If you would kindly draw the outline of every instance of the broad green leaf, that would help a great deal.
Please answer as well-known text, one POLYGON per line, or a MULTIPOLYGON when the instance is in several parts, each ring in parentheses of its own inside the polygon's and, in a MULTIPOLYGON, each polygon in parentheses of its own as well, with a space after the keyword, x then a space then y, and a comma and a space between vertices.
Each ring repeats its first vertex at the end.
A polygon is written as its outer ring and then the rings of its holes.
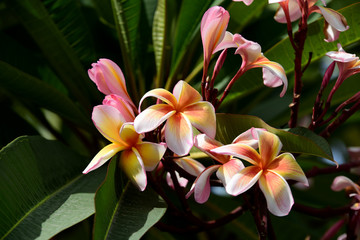
POLYGON ((326 140, 308 130, 303 128, 299 129, 294 129, 290 131, 279 130, 270 126, 257 117, 245 115, 225 114, 217 114, 217 139, 225 144, 229 144, 239 135, 252 127, 263 128, 277 135, 283 144, 283 150, 294 153, 302 153, 322 157, 334 161, 331 150, 326 140))
POLYGON ((40 0, 29 0, 25 1, 19 0, 14 0, 12 1, 6 1, 7 5, 20 20, 23 25, 42 51, 45 56, 48 60, 55 71, 67 87, 72 95, 86 108, 90 111, 91 107, 90 100, 98 100, 99 95, 95 87, 88 78, 79 58, 76 53, 52 19, 43 4, 40 0))
POLYGON ((164 0, 159 0, 155 13, 154 18, 152 36, 153 41, 155 58, 157 74, 155 86, 157 88, 162 87, 163 83, 165 66, 166 62, 165 59, 166 49, 166 41, 167 43, 166 34, 167 26, 169 23, 166 18, 167 14, 166 10, 168 1, 164 0))
MULTIPOLYGON (((141 14, 141 0, 111 0, 116 27, 118 34, 121 49, 122 53, 122 58, 124 62, 127 82, 130 83, 129 87, 130 95, 137 97, 137 93, 139 88, 136 85, 137 82, 141 87, 144 83, 135 77, 135 71, 137 68, 136 64, 139 56, 139 41, 138 43, 139 31, 138 33, 141 14)), ((137 100, 135 98, 135 103, 137 100)))
POLYGON ((54 22, 65 37, 77 56, 84 62, 90 64, 95 58, 95 50, 90 32, 89 26, 85 20, 79 1, 69 0, 64 0, 60 1, 54 0, 45 0, 43 2, 50 15, 54 22))
POLYGON ((109 166, 107 176, 105 181, 96 194, 95 200, 96 210, 94 230, 94 240, 103 239, 132 239, 130 240, 138 239, 163 216, 166 210, 166 204, 153 190, 148 187, 144 192, 139 191, 132 183, 128 181, 127 184, 121 185, 121 172, 117 165, 117 159, 113 158, 109 166))
POLYGON ((66 96, 59 91, 48 84, 4 62, 0 61, 0 86, 8 91, 12 94, 27 102, 32 102, 41 107, 46 108, 83 127, 91 128, 91 122, 81 110, 66 96))
POLYGON ((18 138, 0 151, 0 239, 48 239, 63 230, 91 216, 95 212, 93 201, 96 189, 104 178, 105 174, 104 167, 85 176, 81 172, 86 166, 87 160, 59 142, 46 140, 40 137, 25 137, 18 138))

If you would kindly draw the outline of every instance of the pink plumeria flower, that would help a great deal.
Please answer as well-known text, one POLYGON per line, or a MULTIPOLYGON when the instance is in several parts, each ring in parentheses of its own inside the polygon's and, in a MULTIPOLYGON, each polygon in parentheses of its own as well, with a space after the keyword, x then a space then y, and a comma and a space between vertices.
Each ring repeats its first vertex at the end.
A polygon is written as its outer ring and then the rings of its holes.
MULTIPOLYGON (((332 42, 337 40, 339 36, 340 32, 346 31, 349 27, 344 16, 337 12, 332 9, 314 5, 318 0, 308 0, 308 15, 314 12, 316 12, 324 16, 325 22, 324 29, 325 39, 323 39, 327 42, 332 42)), ((285 7, 289 13, 291 23, 292 22, 297 20, 301 18, 302 12, 298 2, 298 0, 286 0, 284 1, 271 1, 274 2, 279 2, 281 7, 280 7, 275 15, 274 19, 278 22, 283 23, 287 22, 284 10, 285 7)), ((324 1, 323 0, 323 4, 326 5, 324 1)))
POLYGON ((209 102, 203 101, 201 95, 187 83, 183 81, 179 81, 175 86, 172 93, 164 89, 155 89, 148 92, 144 95, 140 101, 140 107, 143 100, 148 97, 155 97, 163 101, 164 103, 157 104, 149 107, 139 114, 134 121, 135 130, 139 133, 150 132, 158 127, 166 120, 164 132, 167 145, 171 151, 180 156, 188 154, 193 145, 193 132, 192 127, 196 128, 202 132, 213 138, 216 132, 216 119, 214 107, 209 102))
MULTIPOLYGON (((199 203, 203 203, 207 201, 210 195, 210 177, 215 171, 218 178, 220 179, 226 189, 228 187, 227 183, 230 181, 234 174, 235 174, 245 167, 244 166, 243 163, 238 159, 228 156, 212 152, 210 151, 224 145, 223 144, 209 137, 204 134, 200 134, 195 137, 195 146, 199 149, 204 152, 219 163, 208 167, 198 176, 189 192, 186 196, 189 197, 193 192, 195 200, 199 203)), ((241 134, 234 140, 232 144, 246 144, 253 147, 257 148, 258 142, 258 136, 256 128, 252 128, 241 134)), ((257 130, 263 130, 262 128, 257 130)))
POLYGON ((349 188, 355 191, 348 196, 353 197, 356 199, 356 203, 352 205, 351 209, 356 210, 360 210, 360 186, 356 184, 351 180, 348 178, 344 176, 339 176, 335 178, 332 184, 331 189, 334 191, 340 191, 349 188))
POLYGON ((244 144, 232 144, 219 147, 210 151, 219 154, 231 155, 247 161, 253 165, 246 167, 233 175, 231 179, 227 184, 226 191, 230 194, 236 196, 246 191, 250 188, 258 181, 260 188, 264 194, 266 199, 268 208, 271 213, 277 216, 284 216, 289 213, 294 202, 291 191, 286 179, 290 179, 298 181, 308 186, 307 178, 291 153, 285 153, 278 155, 282 147, 280 140, 276 135, 266 131, 258 131, 259 139, 259 153, 253 148, 244 144))
POLYGON ((96 63, 92 63, 92 68, 88 70, 88 74, 91 80, 96 84, 99 91, 106 95, 115 94, 122 98, 134 107, 135 107, 127 91, 125 79, 123 74, 120 68, 117 64, 112 61, 108 59, 102 58, 96 63))
POLYGON ((166 151, 166 145, 142 141, 143 135, 137 133, 131 123, 125 123, 126 119, 117 108, 109 105, 100 105, 93 108, 92 119, 96 127, 103 136, 112 143, 103 148, 92 160, 83 172, 85 174, 96 169, 101 166, 117 153, 122 151, 120 159, 120 165, 131 181, 142 191, 145 189, 147 184, 146 171, 152 171, 157 165, 166 151))
POLYGON ((104 105, 112 106, 118 110, 125 120, 125 122, 133 122, 135 118, 135 114, 132 107, 130 106, 128 102, 121 97, 117 95, 113 94, 105 96, 105 97, 102 103, 104 105))
POLYGON ((351 76, 360 72, 360 62, 359 57, 358 57, 354 54, 346 53, 342 47, 340 43, 336 46, 338 46, 338 51, 331 51, 325 54, 336 62, 339 69, 339 79, 341 79, 341 82, 347 78, 351 76))
POLYGON ((208 9, 204 14, 202 18, 201 25, 201 36, 203 45, 204 57, 204 65, 206 69, 209 64, 211 56, 216 46, 220 43, 224 36, 229 20, 230 16, 228 12, 222 7, 218 6, 215 6, 208 9))
POLYGON ((261 67, 263 72, 263 77, 264 85, 270 87, 277 87, 283 85, 283 89, 280 95, 281 97, 285 94, 287 89, 288 83, 285 71, 282 66, 278 63, 271 61, 262 54, 261 50, 261 46, 257 43, 246 39, 239 34, 233 34, 227 31, 222 41, 216 48, 213 52, 219 51, 226 48, 237 48, 235 53, 241 55, 243 61, 242 62, 241 68, 243 72, 253 68, 261 67))

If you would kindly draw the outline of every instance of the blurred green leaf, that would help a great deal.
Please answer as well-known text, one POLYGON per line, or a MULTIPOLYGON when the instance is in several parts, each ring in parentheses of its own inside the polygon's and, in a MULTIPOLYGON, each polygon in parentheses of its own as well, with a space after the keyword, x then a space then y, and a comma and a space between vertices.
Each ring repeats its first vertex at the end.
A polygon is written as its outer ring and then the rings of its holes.
POLYGON ((331 150, 326 140, 308 130, 303 128, 299 129, 293 129, 290 131, 279 130, 268 125, 259 118, 253 116, 229 114, 217 114, 217 139, 221 142, 229 144, 240 134, 253 127, 258 128, 264 128, 278 136, 283 144, 283 150, 294 153, 303 153, 322 157, 334 161, 331 150))
POLYGON ((41 107, 46 108, 75 123, 79 126, 84 127, 91 128, 92 124, 87 116, 66 96, 48 84, 32 76, 21 71, 6 63, 0 61, 0 86, 16 96, 27 102, 32 102, 41 107))
POLYGON ((97 100, 99 95, 94 86, 94 85, 88 83, 90 82, 82 65, 79 58, 76 54, 74 50, 58 27, 54 22, 50 16, 42 2, 39 0, 29 0, 25 1, 19 0, 15 0, 11 1, 5 1, 15 15, 19 18, 21 22, 48 60, 55 71, 67 87, 72 95, 88 110, 90 111, 91 107, 91 100, 97 100))
POLYGON ((98 190, 95 198, 96 210, 94 230, 94 240, 103 239, 140 239, 140 237, 162 217, 166 210, 166 204, 153 190, 148 187, 144 192, 139 191, 129 180, 125 185, 120 184, 122 182, 119 178, 120 173, 117 165, 117 161, 116 157, 110 162, 106 179, 102 186, 98 190))
POLYGON ((40 137, 20 137, 11 143, 0 151, 0 196, 0 233, 1 239, 48 239, 63 230, 89 217, 95 212, 93 201, 95 191, 105 176, 105 168, 100 169, 88 175, 82 175, 82 171, 86 166, 87 160, 59 142, 46 140, 40 137))

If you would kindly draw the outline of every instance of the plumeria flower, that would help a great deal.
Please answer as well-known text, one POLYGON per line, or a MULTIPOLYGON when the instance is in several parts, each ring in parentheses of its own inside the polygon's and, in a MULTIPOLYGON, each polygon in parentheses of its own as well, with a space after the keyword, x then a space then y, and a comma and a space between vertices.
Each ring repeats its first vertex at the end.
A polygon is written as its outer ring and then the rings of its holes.
POLYGON ((135 107, 127 91, 125 79, 123 74, 119 66, 112 61, 108 59, 102 58, 96 63, 92 63, 92 68, 88 70, 88 74, 91 80, 96 84, 99 91, 106 95, 115 94, 119 96, 130 104, 135 107))
POLYGON ((346 189, 350 189, 354 192, 349 195, 350 197, 354 197, 356 201, 357 202, 352 205, 351 209, 356 210, 360 210, 360 186, 356 184, 351 180, 348 178, 344 176, 339 176, 335 178, 332 184, 331 189, 334 191, 340 191, 346 189))
POLYGON ((282 147, 280 140, 276 135, 266 131, 258 131, 259 139, 259 153, 253 148, 245 144, 232 144, 219 147, 210 151, 214 153, 219 154, 231 155, 247 161, 252 165, 242 169, 233 175, 231 179, 227 184, 226 191, 230 194, 236 196, 246 191, 258 182, 260 188, 264 194, 267 202, 267 206, 270 212, 277 216, 284 216, 288 214, 294 202, 291 191, 286 179, 290 179, 298 181, 308 186, 307 178, 291 153, 285 153, 278 155, 282 147))
POLYGON ((164 89, 155 89, 148 92, 141 98, 139 106, 141 106, 143 100, 148 97, 155 97, 163 101, 164 103, 157 104, 149 107, 139 114, 134 121, 135 130, 139 133, 149 132, 160 126, 166 120, 164 132, 167 145, 174 153, 180 156, 188 154, 193 145, 193 132, 192 127, 196 128, 202 132, 213 138, 216 132, 216 119, 214 107, 209 102, 203 101, 201 95, 187 83, 183 81, 179 81, 175 86, 172 93, 164 89))
POLYGON ((277 87, 283 85, 283 89, 280 95, 282 97, 285 93, 287 89, 288 83, 287 79, 286 74, 282 66, 278 63, 271 61, 262 54, 261 50, 261 46, 257 43, 246 39, 239 34, 233 34, 227 31, 221 43, 215 48, 214 52, 222 50, 226 48, 237 48, 235 53, 241 55, 242 59, 242 64, 240 70, 244 72, 252 68, 261 67, 263 72, 263 77, 264 85, 271 87, 277 87))
POLYGON ((358 57, 354 54, 352 54, 345 52, 340 43, 338 43, 338 51, 331 51, 325 54, 336 62, 339 69, 339 79, 341 79, 341 82, 347 78, 351 76, 360 72, 360 62, 359 57, 358 57))
MULTIPOLYGON (((93 108, 92 119, 96 127, 103 136, 112 143, 103 148, 92 160, 83 172, 85 174, 96 169, 101 166, 117 153, 122 152, 120 159, 120 165, 131 181, 142 191, 145 189, 147 184, 146 171, 152 171, 157 165, 166 151, 166 145, 162 143, 159 144, 150 142, 142 142, 143 135, 139 134, 136 132, 132 123, 125 123, 127 121, 121 112, 115 107, 108 105, 100 105, 93 108)), ((132 107, 128 106, 129 110, 132 107)))
POLYGON ((201 35, 203 47, 204 57, 204 72, 206 72, 213 52, 217 45, 220 43, 224 36, 229 20, 230 16, 228 12, 223 7, 215 6, 208 9, 204 14, 202 18, 201 25, 201 35))
MULTIPOLYGON (((195 200, 199 203, 203 203, 207 201, 210 195, 210 177, 215 171, 217 176, 220 180, 226 189, 228 187, 228 183, 232 178, 234 174, 235 174, 244 168, 243 164, 239 159, 233 158, 232 156, 222 155, 210 151, 224 145, 223 144, 209 137, 204 134, 200 134, 195 137, 195 146, 199 149, 204 152, 219 163, 208 167, 198 176, 189 192, 186 196, 189 197, 194 193, 195 200)), ((252 128, 241 134, 234 140, 232 144, 236 145, 241 144, 246 144, 253 147, 257 148, 258 142, 258 136, 256 128, 252 128)), ((257 130, 263 130, 262 128, 257 130)))
MULTIPOLYGON (((324 30, 325 38, 324 40, 328 42, 332 42, 337 40, 339 36, 340 32, 346 31, 349 27, 346 20, 344 16, 337 12, 332 9, 314 5, 318 0, 308 0, 307 4, 308 8, 308 17, 311 13, 316 12, 324 16, 325 21, 324 30)), ((280 7, 275 15, 274 19, 278 22, 283 23, 287 23, 286 16, 284 10, 288 11, 291 22, 295 21, 301 18, 302 14, 302 11, 298 0, 284 0, 280 1, 269 1, 270 3, 279 2, 281 7, 280 7)), ((324 5, 326 5, 324 1, 322 1, 324 5)))

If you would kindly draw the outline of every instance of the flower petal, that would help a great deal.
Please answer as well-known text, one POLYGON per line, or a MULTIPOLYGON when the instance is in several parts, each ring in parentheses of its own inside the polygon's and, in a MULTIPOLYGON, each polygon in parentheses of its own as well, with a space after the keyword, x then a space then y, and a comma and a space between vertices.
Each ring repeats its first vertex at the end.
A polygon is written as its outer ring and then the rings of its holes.
POLYGON ((100 105, 93 108, 92 117, 94 124, 101 134, 110 141, 113 142, 122 143, 119 134, 120 129, 125 121, 126 121, 121 113, 115 108, 111 106, 104 105, 100 105))
POLYGON ((259 154, 256 150, 249 146, 244 144, 236 143, 238 144, 231 144, 222 146, 211 150, 211 152, 219 154, 230 155, 243 159, 249 162, 254 165, 258 165, 261 161, 261 158, 259 154))
POLYGON ((220 167, 216 174, 218 178, 222 181, 223 185, 226 187, 228 182, 231 180, 234 175, 240 171, 245 168, 243 163, 239 160, 237 159, 233 159, 224 164, 220 167))
POLYGON ((255 166, 251 166, 243 169, 239 172, 233 175, 231 179, 227 183, 226 188, 226 192, 230 194, 231 195, 236 196, 246 191, 254 185, 258 180, 262 174, 263 172, 259 167, 255 166))
POLYGON ((145 98, 150 97, 155 97, 159 99, 173 107, 174 109, 177 105, 177 101, 173 94, 168 91, 164 89, 158 88, 159 89, 154 89, 146 93, 141 99, 139 103, 139 112, 141 112, 140 109, 142 103, 145 98))
POLYGON ((318 6, 326 22, 328 22, 332 27, 341 32, 345 31, 349 29, 349 27, 345 18, 343 15, 332 9, 323 7, 322 6, 318 6))
POLYGON ((165 139, 169 149, 175 153, 180 156, 188 154, 193 145, 193 132, 191 124, 189 120, 181 113, 176 113, 169 118, 165 126, 165 139))
POLYGON ((252 41, 250 41, 244 38, 240 35, 239 36, 239 40, 241 40, 242 44, 241 43, 237 49, 236 48, 235 54, 240 54, 243 60, 244 64, 245 65, 249 65, 256 61, 256 60, 262 56, 261 50, 261 46, 257 43, 252 41))
POLYGON ((215 110, 212 104, 208 102, 204 101, 201 101, 190 105, 183 110, 183 114, 188 118, 193 126, 210 137, 215 139, 216 129, 216 119, 215 110))
POLYGON ((210 176, 222 165, 214 165, 205 169, 194 182, 194 195, 195 201, 201 204, 206 202, 208 199, 210 195, 210 176))
POLYGON ((120 137, 123 142, 128 146, 132 147, 137 144, 141 142, 141 135, 135 131, 133 124, 129 123, 125 123, 120 130, 120 137))
POLYGON ((87 173, 96 169, 103 165, 106 162, 118 152, 124 149, 125 148, 124 146, 120 146, 116 144, 113 143, 106 146, 97 153, 83 172, 83 174, 87 174, 87 173))
POLYGON ((229 48, 237 48, 239 46, 234 40, 234 35, 231 33, 227 31, 226 31, 223 39, 222 40, 213 51, 213 53, 215 53, 221 50, 223 50, 229 48))
POLYGON ((350 179, 348 177, 342 176, 337 176, 334 180, 332 184, 331 189, 334 191, 340 191, 348 187, 350 187, 354 189, 359 195, 360 193, 360 187, 356 184, 350 179))
POLYGON ((201 35, 203 47, 204 55, 204 61, 207 65, 209 62, 213 51, 223 38, 229 21, 230 17, 229 13, 223 7, 215 6, 208 9, 204 14, 201 21, 201 35))
POLYGON ((126 122, 133 122, 135 118, 135 115, 132 107, 126 100, 119 96, 114 94, 112 94, 106 96, 101 104, 111 106, 115 108, 121 113, 124 118, 126 122))
POLYGON ((172 106, 165 104, 156 104, 158 105, 153 105, 149 107, 142 112, 136 117, 134 121, 134 125, 136 132, 141 133, 148 132, 153 130, 159 126, 165 121, 172 116, 175 112, 172 106))
POLYGON ((242 133, 237 137, 234 139, 232 143, 234 144, 239 143, 248 145, 255 149, 258 148, 258 142, 259 138, 258 135, 258 131, 268 131, 265 129, 253 127, 242 133))
POLYGON ((283 85, 283 89, 279 96, 283 97, 286 92, 288 84, 288 83, 285 71, 281 65, 275 62, 270 61, 265 57, 261 56, 263 57, 258 58, 256 61, 251 64, 251 68, 256 67, 262 67, 263 69, 263 81, 265 86, 274 88, 283 85))
POLYGON ((261 176, 259 180, 259 185, 266 199, 268 208, 271 213, 277 216, 285 216, 289 213, 294 202, 290 188, 286 180, 277 174, 272 172, 268 171, 261 176))
MULTIPOLYGON (((297 0, 289 0, 288 5, 289 13, 290 17, 290 21, 293 22, 297 20, 302 16, 300 8, 298 3, 297 0)), ((286 18, 285 13, 282 7, 279 7, 274 17, 275 21, 279 22, 280 23, 285 23, 287 22, 286 18)), ((281 2, 279 1, 271 1, 274 2, 281 2)), ((269 2, 270 4, 270 1, 269 2)))
POLYGON ((267 131, 260 131, 258 132, 259 136, 259 150, 261 157, 263 165, 261 166, 265 167, 273 161, 279 153, 282 147, 282 143, 280 141, 279 137, 274 134, 267 131))
POLYGON ((146 187, 147 183, 147 179, 145 169, 141 158, 139 154, 135 148, 131 148, 133 149, 129 149, 122 152, 119 163, 121 167, 130 180, 142 191, 144 191, 146 187))
POLYGON ((246 5, 248 6, 254 1, 252 0, 232 0, 235 2, 242 2, 246 5))
POLYGON ((143 142, 141 143, 136 145, 136 148, 138 151, 144 164, 146 171, 153 171, 163 156, 166 150, 166 144, 162 143, 159 144, 150 142, 143 142))
POLYGON ((174 159, 175 163, 185 170, 187 172, 192 175, 196 177, 200 175, 201 172, 205 169, 204 165, 197 161, 191 158, 187 157, 183 157, 183 158, 174 159))
POLYGON ((307 186, 309 186, 308 181, 303 171, 291 153, 283 153, 277 157, 269 164, 267 168, 268 170, 276 173, 286 179, 290 179, 304 183, 307 186))
POLYGON ((178 104, 177 109, 180 111, 185 107, 191 104, 198 102, 202 100, 202 97, 199 92, 198 92, 192 87, 187 83, 184 81, 180 80, 175 86, 173 90, 173 94, 174 96, 177 100, 178 104))
POLYGON ((199 149, 204 152, 211 157, 216 160, 223 164, 227 162, 231 159, 231 157, 223 154, 219 154, 212 152, 211 151, 211 150, 221 146, 223 146, 223 144, 219 142, 214 139, 209 137, 205 134, 198 134, 194 139, 194 145, 199 149))
MULTIPOLYGON (((181 187, 185 188, 188 182, 188 179, 181 177, 178 172, 175 171, 175 174, 179 184, 181 187)), ((171 174, 168 172, 167 171, 166 178, 167 184, 173 189, 175 189, 175 187, 171 177, 171 174)))

